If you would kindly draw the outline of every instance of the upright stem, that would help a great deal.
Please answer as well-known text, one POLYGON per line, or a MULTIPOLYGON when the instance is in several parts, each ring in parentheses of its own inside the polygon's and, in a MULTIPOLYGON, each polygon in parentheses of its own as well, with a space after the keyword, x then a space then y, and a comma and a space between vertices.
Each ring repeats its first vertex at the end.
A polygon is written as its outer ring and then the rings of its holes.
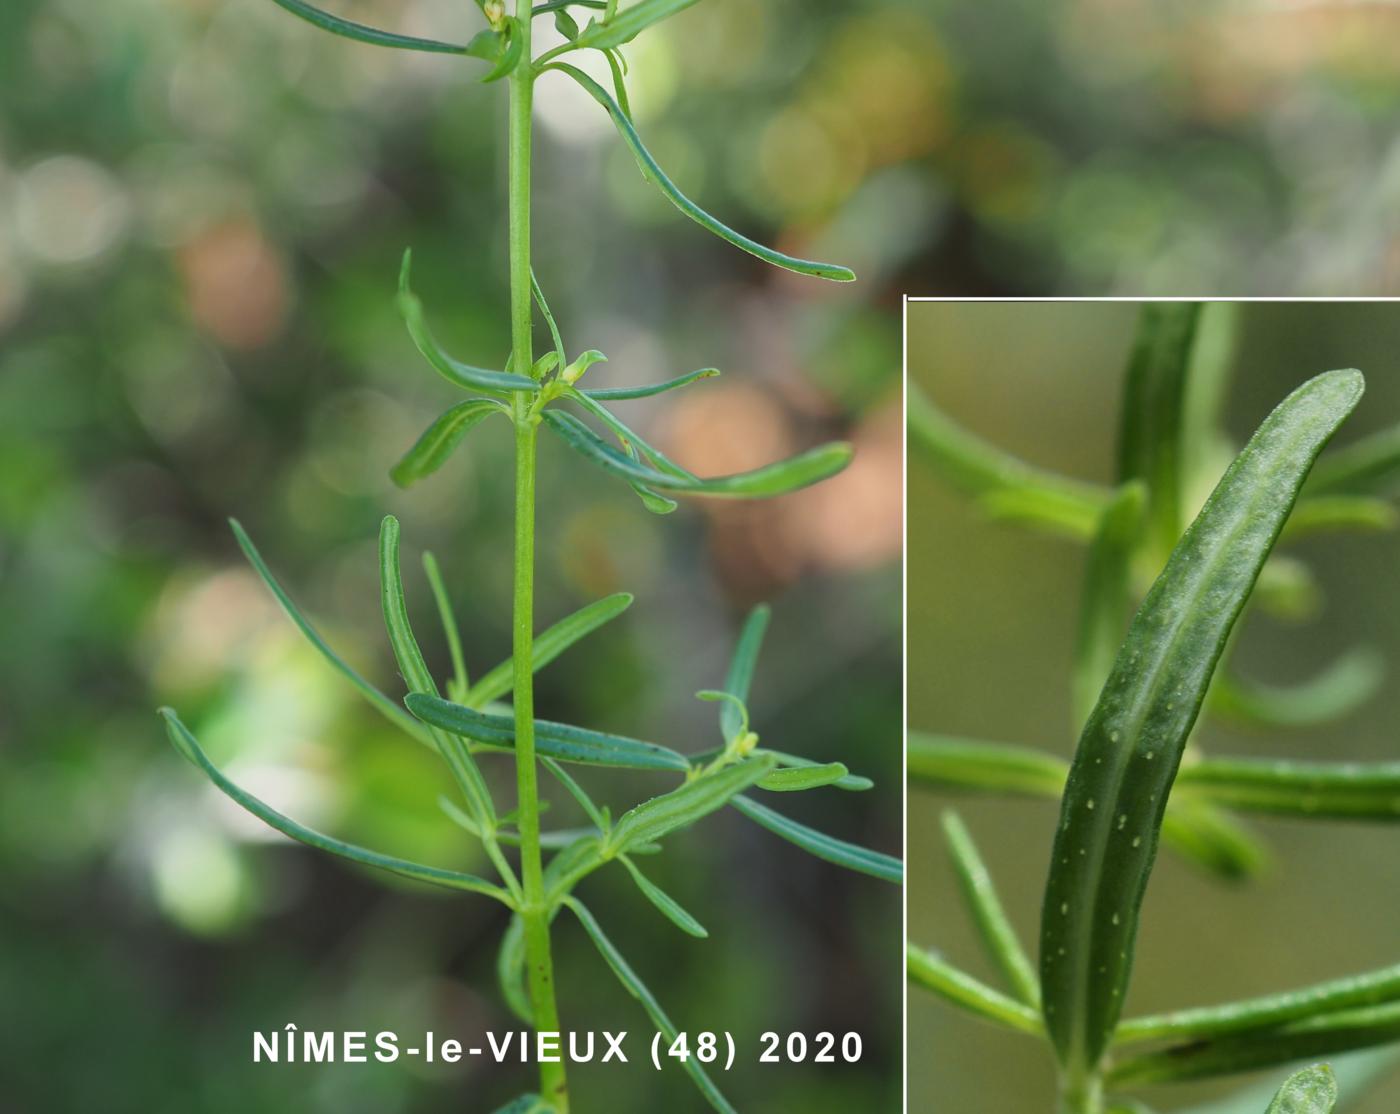
POLYGON ((1071 1069, 1064 1072, 1061 1078, 1060 1097, 1060 1114, 1102 1114, 1103 1106, 1103 1092, 1102 1077, 1097 1072, 1071 1069))
MULTIPOLYGON (((514 393, 515 447, 515 522, 512 623, 516 768, 523 900, 521 907, 528 987, 536 1031, 560 1032, 554 987, 548 916, 544 895, 535 750, 532 665, 536 449, 537 419, 524 392, 514 393)), ((530 65, 530 0, 517 0, 517 14, 523 27, 523 62, 509 77, 509 230, 510 292, 513 356, 511 371, 528 375, 533 362, 530 241, 531 115, 534 74, 530 65)), ((568 1114, 567 1081, 563 1063, 540 1062, 540 1095, 560 1114, 568 1114)))

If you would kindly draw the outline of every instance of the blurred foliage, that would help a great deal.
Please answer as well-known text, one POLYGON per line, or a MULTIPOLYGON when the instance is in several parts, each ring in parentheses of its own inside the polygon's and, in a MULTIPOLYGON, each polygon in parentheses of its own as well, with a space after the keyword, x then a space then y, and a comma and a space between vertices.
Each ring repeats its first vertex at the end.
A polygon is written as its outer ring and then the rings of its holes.
MULTIPOLYGON (((488 904, 375 880, 281 841, 226 806, 169 750, 152 710, 176 702, 231 774, 290 814, 355 841, 465 870, 464 845, 433 801, 447 787, 431 755, 396 738, 316 659, 243 563, 223 518, 235 514, 332 644, 391 692, 396 683, 379 616, 373 536, 381 513, 399 514, 409 546, 438 552, 477 674, 509 651, 509 436, 488 428, 434 480, 400 493, 386 472, 451 392, 417 361, 392 304, 399 253, 415 248, 415 278, 443 342, 473 361, 498 366, 506 353, 501 90, 479 87, 456 60, 385 52, 330 39, 262 0, 14 0, 0 8, 0 578, 0 865, 0 1104, 8 1111, 376 1111, 486 1110, 519 1090, 519 1067, 251 1065, 251 1032, 284 1026, 465 1034, 514 1026, 493 988, 498 917, 488 904)), ((631 612, 540 675, 540 712, 697 750, 714 745, 714 710, 691 696, 720 682, 738 617, 760 597, 776 606, 753 719, 765 742, 853 763, 881 786, 825 804, 821 826, 886 851, 898 848, 900 443, 894 278, 922 242, 929 187, 911 131, 939 87, 922 65, 929 27, 870 52, 880 4, 706 2, 633 53, 631 86, 640 129, 676 179, 742 227, 855 264, 864 282, 838 291, 765 269, 684 221, 652 195, 597 108, 559 81, 541 84, 536 266, 571 345, 609 351, 589 382, 649 381, 714 362, 727 373, 679 403, 627 403, 639 426, 695 471, 747 468, 834 434, 855 440, 858 460, 840 479, 760 508, 698 503, 663 522, 550 447, 541 459, 538 616, 543 624, 610 590, 637 592, 631 612), (869 148, 857 163, 832 144, 841 127, 869 148)), ((708 822, 648 871, 711 928, 702 944, 683 937, 608 874, 591 882, 604 926, 687 1028, 732 1029, 742 1052, 726 1088, 749 1111, 892 1109, 900 1082, 899 892, 826 867, 735 817, 708 822), (757 1034, 767 1029, 860 1031, 867 1051, 857 1069, 757 1066, 757 1034)), ((579 931, 562 932, 557 962, 571 1027, 650 1032, 579 931)), ((582 1067, 577 1089, 625 1112, 694 1102, 682 1074, 582 1067)), ((404 31, 453 37, 473 30, 473 6, 437 0, 366 0, 340 9, 404 31)), ((447 671, 427 586, 406 553, 411 607, 434 667, 447 671)))
MULTIPOLYGON (((1068 758, 1078 733, 1071 705, 1071 669, 1085 554, 1079 542, 1027 535, 1023 526, 989 519, 931 469, 910 458, 908 652, 910 726, 1027 745, 1068 758)), ((1272 869, 1247 884, 1227 886, 1171 853, 1159 855, 1146 899, 1127 1011, 1145 1014, 1265 993, 1395 962, 1396 897, 1388 887, 1400 833, 1395 826, 1250 817, 1274 851, 1272 869)), ((908 306, 910 376, 953 420, 1030 462, 1082 480, 1109 482, 1114 472, 1123 369, 1139 310, 1132 302, 912 303, 908 306)), ((1334 448, 1392 426, 1400 409, 1400 380, 1392 371, 1400 330, 1398 307, 1385 303, 1242 303, 1234 307, 1238 331, 1224 422, 1237 445, 1292 388, 1326 368, 1357 367, 1367 375, 1367 393, 1334 448)), ((1249 677, 1287 685, 1314 675, 1358 643, 1378 649, 1392 680, 1400 658, 1400 611, 1392 586, 1398 538, 1394 532, 1284 538, 1281 551, 1307 561, 1318 581, 1309 609, 1288 615, 1253 609, 1241 620, 1233 659, 1249 677)), ((1035 938, 1058 802, 1008 801, 916 790, 909 801, 910 937, 931 942, 982 977, 991 973, 972 930, 946 912, 959 900, 938 817, 954 804, 975 834, 1022 939, 1035 938)), ((1052 1062, 1017 1037, 955 1015, 942 1004, 914 994, 910 1000, 911 1110, 931 1095, 968 1114, 1039 1108, 1055 1086, 1052 1062)), ((1394 760, 1400 692, 1388 682, 1376 697, 1340 720, 1283 730, 1204 717, 1197 729, 1206 752, 1326 760, 1394 760)), ((1237 1080, 1161 1087, 1143 1096, 1154 1109, 1173 1110, 1239 1087, 1237 1080)), ((1393 1071, 1349 1112, 1383 1114, 1394 1109, 1400 1081, 1393 1071)), ((1276 1071, 1264 1073, 1270 1095, 1280 1084, 1276 1071)))

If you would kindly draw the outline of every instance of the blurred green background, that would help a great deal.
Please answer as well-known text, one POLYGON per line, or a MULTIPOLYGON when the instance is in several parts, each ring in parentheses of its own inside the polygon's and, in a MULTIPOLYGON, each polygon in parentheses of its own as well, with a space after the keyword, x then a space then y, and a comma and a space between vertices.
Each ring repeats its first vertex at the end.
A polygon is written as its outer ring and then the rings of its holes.
MULTIPOLYGON (((401 250, 415 248, 415 282, 441 340, 465 360, 498 367, 505 356, 503 88, 476 84, 477 63, 379 50, 326 36, 262 0, 14 0, 0 7, 0 811, 0 1107, 7 1112, 488 1111, 533 1083, 528 1068, 251 1065, 252 1033, 283 1027, 464 1034, 514 1027, 493 984, 498 907, 370 876, 278 838, 229 807, 166 743, 153 709, 174 704, 230 773, 290 815, 349 840, 444 866, 483 869, 434 800, 449 784, 427 751, 392 733, 308 648, 243 562, 223 519, 234 514, 333 645, 389 692, 400 691, 379 616, 374 534, 384 512, 402 518, 409 606, 437 674, 449 668, 417 557, 431 547, 442 560, 476 676, 508 652, 510 443, 504 424, 483 426, 439 476, 402 493, 386 471, 453 394, 415 355, 392 303, 401 250)), ((916 32, 868 54, 880 5, 707 2, 630 50, 638 125, 677 180, 746 231, 856 265, 864 282, 839 288, 772 272, 688 223, 649 190, 598 108, 551 78, 539 88, 535 264, 571 348, 607 351, 590 383, 645 383, 713 363, 727 376, 623 413, 698 472, 741 470, 836 435, 857 442, 857 462, 838 480, 771 504, 688 504, 668 520, 648 515, 627 488, 542 441, 537 615, 541 626, 615 589, 637 593, 632 611, 540 674, 539 713, 700 751, 718 743, 715 710, 692 693, 719 684, 743 613, 765 598, 775 610, 751 705, 765 743, 851 766, 878 779, 876 792, 782 800, 789 814, 891 853, 900 844, 900 431, 896 273, 925 240, 906 240, 901 212, 923 218, 931 179, 903 164, 925 149, 909 138, 936 90, 923 68, 924 19, 894 12, 916 32), (868 158, 821 163, 836 125, 867 131, 868 158)), ((618 871, 589 880, 580 895, 684 1028, 733 1030, 742 1052, 724 1087, 746 1112, 895 1110, 900 1069, 900 891, 819 863, 731 813, 676 839, 649 872, 711 929, 703 943, 675 932, 618 871), (861 1033, 865 1055, 855 1067, 758 1066, 758 1035, 766 1029, 861 1033)), ((577 927, 562 919, 556 947, 566 1026, 651 1031, 577 927)), ((573 1073, 579 1114, 702 1107, 683 1074, 609 1065, 573 1073)), ((472 3, 382 1, 335 10, 409 33, 465 38, 480 20, 472 3)), ((623 774, 582 780, 616 812, 668 783, 623 774)), ((490 773, 510 800, 510 766, 496 761, 490 773)))
MULTIPOLYGON (((915 454, 909 467, 908 622, 909 715, 911 728, 1031 745, 1068 757, 1073 751, 1069 676, 1083 569, 1083 546, 986 520, 915 454)), ((1400 832, 1388 826, 1250 818, 1245 821, 1273 846, 1273 867, 1257 882, 1233 886, 1212 879, 1163 849, 1148 889, 1127 1014, 1138 1014, 1249 997, 1395 962, 1400 899, 1393 884, 1400 832)), ((1139 307, 1132 303, 989 303, 911 303, 908 309, 910 377, 953 419, 1022 458, 1081 478, 1109 482, 1113 474, 1121 380, 1139 307)), ((1335 444, 1394 424, 1400 416, 1400 306, 1377 303, 1244 303, 1238 305, 1235 376, 1225 413, 1236 446, 1291 389, 1323 370, 1354 366, 1367 374, 1368 391, 1335 444)), ((909 802, 910 937, 995 982, 957 890, 938 821, 941 810, 956 806, 978 841, 1023 941, 1033 948, 1057 807, 1053 803, 958 796, 913 788, 909 802)), ((1385 535, 1327 535, 1285 544, 1314 571, 1320 596, 1314 614, 1291 624, 1251 610, 1246 616, 1234 661, 1245 678, 1285 684, 1311 677, 1358 643, 1380 648, 1392 679, 1400 667, 1400 613, 1394 585, 1400 537, 1385 535)), ((1050 1111, 1055 1081, 1048 1046, 974 1021, 924 992, 910 991, 911 1110, 955 1110, 962 1114, 1050 1111)), ((1287 732, 1250 731, 1208 719, 1198 738, 1211 755, 1395 760, 1400 691, 1389 679, 1378 697, 1335 725, 1287 732)), ((1174 1110, 1239 1085, 1229 1080, 1144 1090, 1155 1109, 1174 1110)), ((1356 1111, 1386 1114, 1400 1101, 1400 1077, 1393 1073, 1356 1111)), ((1287 1072, 1277 1068, 1262 1075, 1279 1083, 1287 1072)), ((1233 312, 1217 304, 1206 315, 1233 312)))

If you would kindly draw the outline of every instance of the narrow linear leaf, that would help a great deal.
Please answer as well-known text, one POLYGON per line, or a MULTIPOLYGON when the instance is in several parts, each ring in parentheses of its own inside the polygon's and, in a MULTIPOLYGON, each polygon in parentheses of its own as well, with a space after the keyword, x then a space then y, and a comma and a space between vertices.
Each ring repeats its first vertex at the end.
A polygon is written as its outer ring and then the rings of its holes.
MULTIPOLYGON (((535 720, 536 748, 540 755, 561 761, 639 769, 690 771, 690 763, 682 754, 663 746, 626 737, 544 720, 535 720)), ((432 693, 412 692, 404 700, 413 714, 432 726, 455 735, 498 747, 513 748, 515 739, 514 717, 481 712, 443 699, 432 693)))
POLYGON ((1400 481, 1400 424, 1372 434, 1330 452, 1320 459, 1305 489, 1306 495, 1390 495, 1400 481))
POLYGON ((603 21, 591 20, 577 40, 578 46, 605 50, 624 45, 649 26, 666 19, 697 2, 697 0, 641 0, 603 21))
POLYGON ((896 858, 843 841, 799 823, 740 794, 729 802, 735 809, 764 828, 815 856, 836 865, 896 884, 902 884, 904 875, 903 864, 896 858))
POLYGON ((1191 352, 1201 311, 1200 302, 1155 302, 1142 306, 1126 376, 1118 454, 1118 478, 1121 484, 1139 480, 1147 490, 1149 530, 1158 552, 1169 553, 1181 533, 1183 484, 1181 457, 1184 412, 1191 352))
MULTIPOLYGON (((836 762, 775 769, 756 784, 758 788, 773 792, 799 792, 833 785, 846 778, 850 772, 844 764, 836 762)), ((760 751, 755 754, 772 753, 760 751)))
MULTIPOLYGON (((1069 767, 1063 760, 1033 749, 1010 744, 984 742, 911 731, 907 746, 907 768, 910 784, 943 790, 1010 793, 1039 798, 1059 798, 1063 791, 1069 767)), ((1205 801, 1188 799, 1184 793, 1170 798, 1162 829, 1162 840, 1185 859, 1228 881, 1257 876, 1268 858, 1256 840, 1230 817, 1205 801)))
POLYGON ((448 683, 448 694, 455 699, 461 699, 469 689, 469 680, 458 629, 447 590, 437 560, 431 552, 425 550, 422 557, 424 570, 436 603, 453 667, 453 676, 448 683))
POLYGON ((524 50, 524 38, 520 24, 514 17, 507 17, 499 30, 489 29, 479 32, 467 45, 465 53, 491 63, 493 67, 478 80, 484 83, 490 83, 508 76, 522 61, 524 50))
POLYGON ((564 770, 560 764, 553 759, 546 757, 541 760, 547 770, 562 784, 583 810, 600 834, 606 834, 610 826, 604 815, 575 779, 564 770))
POLYGON ((774 768, 775 760, 769 756, 746 760, 688 781, 677 789, 644 802, 621 816, 603 842, 603 857, 614 857, 628 850, 633 844, 656 841, 673 831, 690 825, 725 806, 739 793, 757 782, 774 768))
MULTIPOLYGON (((630 593, 620 592, 599 599, 560 620, 535 637, 531 653, 532 670, 537 672, 577 642, 624 612, 635 599, 630 593)), ((513 687, 513 662, 507 659, 481 677, 463 703, 478 707, 505 696, 513 687)))
POLYGON ((1384 681, 1385 669, 1381 656, 1370 649, 1351 650, 1313 679, 1291 686, 1271 685, 1250 681, 1223 671, 1216 679, 1208 696, 1210 711, 1237 723, 1264 728, 1290 728, 1316 726, 1348 715, 1378 693, 1384 681))
POLYGON ((1006 914, 988 870, 968 830, 956 812, 943 813, 942 822, 954 868, 964 897, 972 913, 989 956, 1000 970, 1017 998, 1032 1009, 1039 1010, 1040 992, 1038 977, 1006 914))
POLYGON ((907 399, 909 446, 923 454, 951 484, 978 500, 983 509, 1002 517, 1031 524, 1079 539, 1091 538, 1111 497, 1109 490, 1061 476, 1023 462, 957 425, 916 389, 910 388, 907 399))
MULTIPOLYGON (((558 367, 561 371, 567 364, 564 346, 559 329, 533 269, 530 268, 530 279, 533 296, 547 324, 554 345, 558 367)), ((556 24, 562 18, 572 22, 572 17, 562 11, 556 14, 556 24)), ((575 24, 575 35, 578 30, 575 24)))
POLYGON ((1375 497, 1363 496, 1324 495, 1305 498, 1298 502, 1284 529, 1283 538, 1288 541, 1332 531, 1354 531, 1381 532, 1395 529, 1400 517, 1391 504, 1375 497))
POLYGON ((621 111, 630 122, 633 117, 625 80, 625 69, 621 57, 620 51, 616 49, 609 49, 603 52, 607 60, 612 78, 615 97, 621 111))
POLYGON ((953 966, 934 953, 909 945, 907 949, 907 969, 909 980, 916 985, 939 995, 948 1001, 985 1020, 1031 1035, 1043 1035, 1044 1027, 1039 1013, 1029 1006, 997 991, 953 966))
MULTIPOLYGON (((552 849, 561 849, 571 846, 580 840, 594 837, 598 834, 593 828, 577 828, 541 831, 539 838, 541 847, 552 849)), ((451 799, 439 795, 438 805, 448 818, 470 833, 480 838, 482 834, 478 825, 451 799)), ((499 828, 494 835, 499 843, 511 846, 519 846, 521 842, 519 833, 499 828)), ((541 812, 546 802, 541 802, 541 812)))
POLYGON ((632 400, 650 397, 683 387, 700 380, 717 377, 721 374, 717 368, 702 368, 658 384, 636 387, 601 388, 581 391, 579 392, 597 401, 615 401, 632 400))
POLYGON ((747 705, 758 658, 771 616, 771 608, 766 604, 758 604, 749 612, 740 631, 728 668, 723 690, 732 697, 734 701, 721 701, 719 710, 721 734, 727 744, 732 744, 747 727, 747 705))
POLYGON ((258 550, 237 520, 230 519, 229 524, 241 549, 254 570, 280 604, 283 610, 311 644, 331 666, 350 682, 371 705, 393 724, 423 744, 431 747, 435 746, 431 733, 403 709, 401 705, 369 682, 334 651, 297 607, 269 569, 258 550))
POLYGON ((469 431, 494 413, 505 413, 499 403, 491 400, 473 399, 453 406, 438 417, 391 470, 390 475, 395 484, 405 488, 438 470, 450 457, 469 431))
POLYGON ((627 869, 640 890, 658 910, 684 932, 698 938, 708 938, 708 932, 697 920, 659 887, 646 878, 626 854, 617 856, 627 869))
POLYGON ((911 783, 942 789, 988 791, 1058 799, 1064 789, 1069 766, 1064 760, 1035 749, 1018 745, 981 741, 910 730, 907 742, 907 771, 911 783))
MULTIPOLYGON (((437 686, 428 669, 409 622, 400 571, 399 551, 400 529, 398 520, 389 514, 382 519, 379 541, 379 556, 382 611, 392 650, 402 675, 411 693, 437 695, 437 686)), ((463 793, 473 817, 481 828, 494 831, 496 816, 490 792, 467 748, 460 740, 434 730, 431 735, 436 748, 449 768, 463 793)))
POLYGON ((1196 326, 1182 407, 1181 461, 1185 495, 1198 487, 1207 490, 1234 454, 1224 432, 1223 414, 1231 380, 1239 322, 1239 306, 1228 302, 1211 302, 1203 305, 1196 326))
POLYGON ((753 471, 714 478, 688 478, 650 468, 609 445, 577 418, 560 410, 546 409, 542 416, 544 423, 572 448, 594 464, 627 480, 661 490, 716 497, 765 498, 786 494, 828 478, 845 468, 853 454, 848 443, 830 443, 753 471))
POLYGON ((635 461, 638 455, 660 471, 687 481, 694 481, 696 477, 639 436, 599 402, 577 390, 571 388, 566 395, 596 417, 613 432, 625 450, 629 446, 637 450, 637 454, 629 454, 635 461))
POLYGON ((1206 1078, 1224 1074, 1232 1074, 1400 1041, 1400 1003, 1394 1002, 1381 1006, 1330 1013, 1255 1034, 1238 1034, 1197 1041, 1124 1059, 1111 1069, 1110 1078, 1114 1083, 1133 1084, 1206 1078))
MULTIPOLYGON (((651 1021, 670 1043, 678 1037, 676 1028, 657 1000, 606 935, 590 911, 576 898, 566 897, 563 902, 576 916, 612 971, 628 992, 640 1002, 651 1021)), ((696 1057, 692 1056, 682 1061, 684 1070, 690 1075, 697 1088, 715 1110, 723 1114, 737 1114, 734 1108, 725 1100, 696 1057)))
POLYGON ((1110 671, 1130 613, 1132 561, 1138 546, 1147 491, 1141 481, 1131 481, 1118 490, 1105 510, 1089 546, 1083 578, 1079 627, 1076 642, 1073 673, 1073 702, 1076 728, 1083 727, 1110 671))
POLYGON ((1209 758, 1182 768, 1178 783, 1206 799, 1232 808, 1287 815, 1400 822, 1400 763, 1322 763, 1247 759, 1209 758))
POLYGON ((458 361, 445 353, 436 342, 426 324, 422 303, 410 287, 411 250, 406 250, 402 262, 397 303, 414 345, 432 367, 447 380, 457 386, 499 394, 509 394, 516 391, 537 392, 541 385, 531 378, 508 372, 500 372, 474 367, 458 361))
POLYGON ((216 767, 172 709, 163 707, 158 713, 164 718, 171 742, 182 756, 201 769, 222 792, 247 811, 291 839, 363 865, 391 872, 414 880, 448 888, 483 894, 511 905, 511 898, 505 890, 481 878, 467 874, 428 866, 397 858, 340 841, 298 823, 267 805, 235 784, 216 767))
MULTIPOLYGON (((754 754, 771 754, 777 757, 780 766, 796 768, 809 768, 820 767, 825 765, 813 760, 764 747, 756 750, 754 754)), ((832 787, 849 791, 864 791, 873 788, 874 782, 866 777, 847 773, 831 782, 832 787)))
POLYGON ((1367 973, 1335 979, 1288 991, 1216 1006, 1202 1007, 1128 1019, 1121 1023, 1115 1035, 1115 1046, 1148 1040, 1169 1039, 1197 1039, 1242 1032, 1262 1032, 1310 1017, 1363 1007, 1377 1006, 1400 1000, 1400 963, 1367 973))
MULTIPOLYGON (((627 146, 632 152, 644 174, 666 197, 682 213, 718 237, 772 265, 802 274, 835 281, 853 281, 856 274, 846 267, 798 258, 772 249, 726 226, 686 197, 665 173, 645 146, 625 112, 605 89, 581 70, 564 63, 551 63, 544 68, 556 70, 572 78, 608 112, 627 146)), ((583 41, 589 37, 591 27, 580 37, 579 44, 589 46, 620 45, 620 42, 583 41)))
POLYGON ((1300 1070, 1286 1080, 1264 1114, 1332 1114, 1338 1099, 1337 1081, 1329 1064, 1318 1064, 1300 1070))
POLYGON ((503 999, 512 1013, 525 1024, 534 1027, 533 1011, 526 986, 524 924, 518 913, 513 913, 499 947, 496 966, 497 980, 503 999))
POLYGON ((301 0, 273 0, 281 7, 304 20, 322 29, 352 40, 379 46, 423 52, 461 54, 466 53, 466 47, 457 44, 396 34, 384 31, 334 16, 301 0))
POLYGON ((1094 1071, 1116 1025, 1130 973, 1140 905, 1149 877, 1168 796, 1188 736, 1224 645, 1316 455, 1357 403, 1365 386, 1359 372, 1349 370, 1322 374, 1293 392, 1265 421, 1235 461, 1178 544, 1133 621, 1103 692, 1081 736, 1064 794, 1042 914, 1040 964, 1047 1027, 1062 1064, 1073 1076, 1094 1071))

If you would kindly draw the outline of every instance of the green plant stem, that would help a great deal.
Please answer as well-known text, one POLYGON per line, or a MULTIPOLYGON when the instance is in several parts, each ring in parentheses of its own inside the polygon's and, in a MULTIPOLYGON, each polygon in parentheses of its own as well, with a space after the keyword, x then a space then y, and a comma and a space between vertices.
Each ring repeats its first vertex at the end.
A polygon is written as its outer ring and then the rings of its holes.
MULTIPOLYGON (((514 392, 512 416, 515 424, 515 523, 512 620, 513 702, 523 903, 521 907, 528 989, 536 1031, 560 1032, 554 988, 548 908, 544 895, 533 705, 533 613, 536 450, 538 418, 524 392, 514 392)), ((513 355, 511 368, 526 375, 533 364, 530 237, 531 125, 534 71, 530 63, 530 0, 517 0, 517 13, 522 27, 524 61, 510 74, 508 151, 510 296, 513 355)), ((540 1062, 540 1095, 559 1114, 568 1114, 568 1092, 564 1063, 540 1062)))
POLYGON ((1085 1072, 1079 1073, 1067 1072, 1061 1081, 1060 1098, 1060 1114, 1103 1114, 1103 1085, 1101 1076, 1095 1072, 1085 1072))

